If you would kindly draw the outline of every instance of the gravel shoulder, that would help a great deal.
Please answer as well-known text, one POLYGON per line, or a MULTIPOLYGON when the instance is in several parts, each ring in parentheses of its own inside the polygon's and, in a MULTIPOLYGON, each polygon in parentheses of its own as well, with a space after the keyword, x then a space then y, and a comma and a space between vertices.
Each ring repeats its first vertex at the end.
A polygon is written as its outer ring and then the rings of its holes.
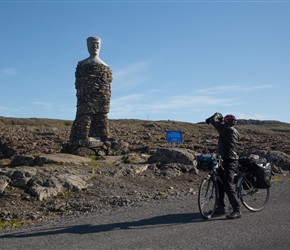
MULTIPOLYGON (((86 174, 90 176, 88 187, 84 190, 60 194, 56 197, 50 198, 40 201, 28 194, 25 190, 9 186, 5 190, 0 196, 1 202, 0 215, 3 220, 1 229, 7 229, 25 225, 33 225, 57 218, 61 218, 87 215, 94 212, 99 212, 122 207, 132 207, 145 202, 163 200, 175 197, 180 197, 197 194, 199 185, 201 178, 206 174, 205 172, 193 173, 183 173, 179 175, 170 177, 162 175, 151 165, 141 158, 133 164, 126 164, 122 163, 122 156, 116 156, 106 157, 100 160, 95 161, 94 165, 89 165, 90 158, 77 157, 70 155, 51 155, 51 158, 57 158, 62 160, 60 165, 52 165, 48 167, 60 172, 69 170, 81 174, 86 174), (69 162, 72 163, 76 159, 75 165, 65 165, 69 162), (82 159, 82 165, 79 164, 82 159)), ((288 176, 282 175, 275 175, 275 179, 281 182, 287 181, 288 176)))
POLYGON ((114 156, 108 157, 95 161, 91 164, 90 158, 76 157, 72 155, 50 155, 51 159, 61 159, 60 164, 45 166, 51 171, 65 172, 68 170, 80 175, 85 175, 90 176, 87 189, 79 191, 71 191, 60 194, 56 197, 48 198, 40 201, 22 189, 11 186, 7 186, 3 193, 0 194, 1 203, 0 212, 0 216, 2 219, 2 230, 15 227, 22 225, 32 225, 60 217, 85 215, 93 212, 122 207, 128 207, 152 200, 162 200, 170 197, 183 196, 196 193, 201 176, 193 173, 184 173, 178 176, 170 177, 158 174, 153 166, 147 163, 145 159, 141 159, 133 164, 126 164, 122 163, 122 156, 114 156), (65 164, 70 163, 70 165, 65 164))
POLYGON ((288 249, 289 243, 289 211, 288 207, 289 201, 289 183, 275 183, 271 188, 270 200, 265 209, 257 213, 253 213, 242 207, 243 218, 239 220, 226 220, 224 215, 210 220, 203 220, 199 214, 197 206, 197 195, 189 195, 181 197, 172 197, 167 199, 150 201, 133 206, 114 209, 107 209, 101 212, 91 213, 84 216, 70 216, 63 218, 56 218, 45 223, 39 223, 34 226, 24 227, 0 233, 1 239, 1 246, 6 249, 28 249, 32 246, 36 249, 141 249, 192 249, 192 245, 196 249, 288 249), (224 235, 231 235, 231 240, 226 239, 224 235))

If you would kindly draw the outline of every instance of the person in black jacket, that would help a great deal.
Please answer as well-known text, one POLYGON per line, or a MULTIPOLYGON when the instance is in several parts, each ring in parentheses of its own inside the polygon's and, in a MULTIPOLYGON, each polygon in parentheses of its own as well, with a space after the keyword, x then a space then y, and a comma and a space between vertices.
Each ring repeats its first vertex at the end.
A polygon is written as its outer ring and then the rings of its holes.
POLYGON ((238 198, 235 189, 234 180, 234 176, 236 172, 238 165, 238 158, 237 149, 239 142, 240 137, 239 133, 233 126, 237 124, 236 118, 232 114, 227 115, 223 118, 222 114, 216 113, 207 119, 206 120, 207 124, 211 124, 217 129, 219 133, 218 144, 218 153, 221 157, 223 161, 223 170, 221 169, 219 170, 223 180, 223 184, 218 181, 219 191, 220 200, 217 208, 214 214, 225 214, 224 193, 226 193, 228 197, 230 203, 234 211, 226 216, 229 219, 236 219, 241 217, 240 206, 238 198))

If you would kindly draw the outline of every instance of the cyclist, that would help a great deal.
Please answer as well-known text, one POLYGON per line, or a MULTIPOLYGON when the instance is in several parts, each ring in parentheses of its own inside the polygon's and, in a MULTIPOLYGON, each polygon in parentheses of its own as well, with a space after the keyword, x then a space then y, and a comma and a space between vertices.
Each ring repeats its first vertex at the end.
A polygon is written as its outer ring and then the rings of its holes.
POLYGON ((218 153, 221 157, 223 161, 223 170, 219 170, 223 181, 223 185, 220 181, 218 181, 219 193, 220 198, 218 202, 218 206, 214 214, 225 214, 224 193, 226 193, 228 197, 230 203, 233 209, 233 212, 227 215, 226 218, 231 219, 236 219, 241 217, 240 206, 238 198, 235 189, 234 180, 234 176, 238 166, 238 159, 237 148, 239 141, 240 137, 239 133, 233 126, 237 124, 237 121, 234 115, 228 114, 223 119, 222 113, 215 113, 214 115, 205 120, 207 124, 211 123, 219 132, 218 147, 218 153))

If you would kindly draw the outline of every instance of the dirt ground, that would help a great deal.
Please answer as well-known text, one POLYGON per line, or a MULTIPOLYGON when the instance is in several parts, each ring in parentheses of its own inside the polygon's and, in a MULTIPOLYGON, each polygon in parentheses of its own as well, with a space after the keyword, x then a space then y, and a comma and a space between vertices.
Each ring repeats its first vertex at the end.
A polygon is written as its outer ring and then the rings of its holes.
MULTIPOLYGON (((1 201, 0 214, 0 230, 27 224, 35 224, 55 218, 70 216, 78 216, 97 211, 101 211, 126 206, 134 206, 141 202, 146 202, 153 199, 158 200, 167 198, 171 196, 177 196, 192 195, 196 194, 200 179, 203 174, 185 173, 174 177, 170 177, 158 174, 154 165, 147 164, 145 159, 141 159, 133 164, 126 164, 122 163, 121 156, 109 156, 94 162, 94 164, 88 164, 89 159, 84 158, 84 164, 80 164, 80 158, 76 159, 74 156, 66 155, 66 157, 62 157, 62 164, 57 166, 49 166, 49 168, 56 168, 59 172, 63 168, 67 168, 65 162, 71 162, 69 167, 82 174, 86 173, 91 176, 89 183, 89 187, 84 190, 77 192, 68 192, 60 195, 54 198, 50 198, 40 201, 23 190, 19 188, 8 186, 0 196, 1 201), (76 160, 76 166, 72 165, 73 160, 76 160)), ((54 157, 59 158, 56 154, 54 157)))

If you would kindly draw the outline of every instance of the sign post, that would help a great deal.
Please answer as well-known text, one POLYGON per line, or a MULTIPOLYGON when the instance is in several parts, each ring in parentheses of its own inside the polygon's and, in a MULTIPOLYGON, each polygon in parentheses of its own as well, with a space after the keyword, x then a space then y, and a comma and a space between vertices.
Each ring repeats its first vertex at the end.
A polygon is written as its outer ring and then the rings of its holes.
POLYGON ((179 143, 177 142, 182 142, 182 135, 181 131, 166 131, 166 137, 168 143, 169 141, 172 145, 173 142, 179 143))

